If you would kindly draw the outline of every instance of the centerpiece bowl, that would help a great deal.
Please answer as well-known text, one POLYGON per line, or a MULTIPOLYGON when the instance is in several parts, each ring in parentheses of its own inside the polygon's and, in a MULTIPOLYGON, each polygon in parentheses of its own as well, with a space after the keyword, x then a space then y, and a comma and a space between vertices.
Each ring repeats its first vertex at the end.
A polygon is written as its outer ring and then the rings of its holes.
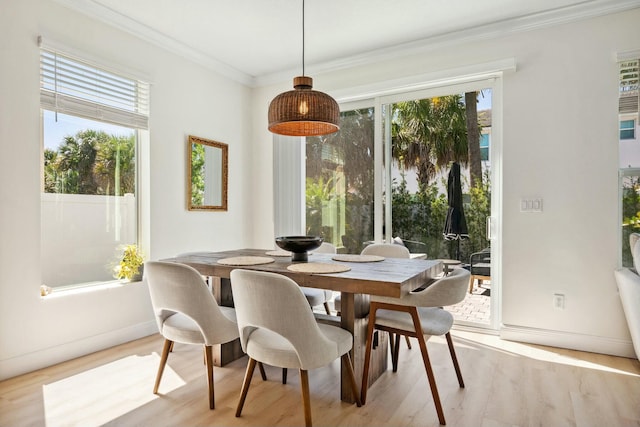
POLYGON ((322 244, 324 238, 317 236, 282 236, 276 238, 276 244, 282 249, 292 253, 292 261, 299 261, 304 262, 308 261, 308 252, 317 248, 322 244))

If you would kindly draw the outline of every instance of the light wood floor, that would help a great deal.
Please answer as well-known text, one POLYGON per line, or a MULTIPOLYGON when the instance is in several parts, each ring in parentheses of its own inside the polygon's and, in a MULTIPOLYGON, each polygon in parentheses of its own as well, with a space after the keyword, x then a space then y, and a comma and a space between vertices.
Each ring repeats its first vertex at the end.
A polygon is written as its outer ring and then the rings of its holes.
MULTIPOLYGON (((177 345, 170 356, 158 397, 151 392, 162 344, 161 336, 155 335, 18 377, 0 382, 0 426, 85 426, 102 425, 125 426, 297 426, 303 424, 298 373, 290 371, 287 386, 280 383, 280 369, 266 367, 269 380, 264 383, 256 372, 241 418, 235 418, 234 414, 246 364, 246 357, 215 371, 216 410, 209 411, 202 351, 198 346, 177 345)), ((459 389, 444 339, 432 337, 428 344, 448 426, 482 427, 516 426, 640 426, 640 364, 637 360, 503 341, 494 336, 461 331, 452 331, 467 388, 459 389)), ((312 371, 309 376, 314 426, 439 426, 417 344, 409 351, 403 341, 398 372, 387 371, 370 389, 366 405, 361 408, 341 402, 338 394, 339 364, 312 371)))

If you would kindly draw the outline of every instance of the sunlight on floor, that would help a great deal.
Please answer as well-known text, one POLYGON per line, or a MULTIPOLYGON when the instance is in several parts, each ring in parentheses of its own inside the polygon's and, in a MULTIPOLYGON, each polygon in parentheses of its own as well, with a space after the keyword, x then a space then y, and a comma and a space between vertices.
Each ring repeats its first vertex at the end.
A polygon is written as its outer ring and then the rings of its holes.
MULTIPOLYGON (((91 369, 52 383, 43 385, 43 396, 46 426, 99 426, 141 406, 157 398, 152 392, 160 357, 156 352, 145 356, 129 356, 99 367, 91 369)), ((184 385, 184 381, 167 364, 165 368, 160 389, 161 393, 167 393, 184 385)))
POLYGON ((497 336, 472 334, 461 331, 455 331, 454 336, 469 340, 465 342, 456 341, 456 345, 467 345, 472 348, 474 345, 481 345, 494 348, 494 350, 507 352, 515 356, 525 357, 545 362, 554 363, 601 371, 637 377, 640 377, 637 373, 618 369, 589 360, 587 358, 598 359, 605 356, 594 353, 580 353, 583 357, 581 358, 573 357, 574 351, 570 350, 536 345, 511 341, 502 340, 497 336))

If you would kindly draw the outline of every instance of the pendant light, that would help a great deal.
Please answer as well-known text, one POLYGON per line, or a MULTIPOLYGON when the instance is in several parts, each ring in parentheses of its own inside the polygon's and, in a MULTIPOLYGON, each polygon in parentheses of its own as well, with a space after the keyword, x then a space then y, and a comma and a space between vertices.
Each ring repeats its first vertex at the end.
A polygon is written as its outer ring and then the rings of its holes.
POLYGON ((334 133, 339 130, 339 107, 336 101, 330 96, 322 92, 312 90, 312 78, 304 75, 304 0, 302 2, 302 76, 294 77, 293 82, 294 89, 277 95, 270 103, 268 113, 268 128, 272 133, 290 136, 316 136, 334 133))

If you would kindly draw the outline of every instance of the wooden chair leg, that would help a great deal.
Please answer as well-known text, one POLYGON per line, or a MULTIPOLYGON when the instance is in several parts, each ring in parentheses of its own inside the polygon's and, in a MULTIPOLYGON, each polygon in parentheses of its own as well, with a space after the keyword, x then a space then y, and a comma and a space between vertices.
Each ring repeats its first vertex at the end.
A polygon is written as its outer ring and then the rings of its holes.
POLYGON ((349 352, 348 352, 341 356, 342 361, 346 367, 353 394, 354 395, 357 407, 361 407, 362 405, 357 387, 355 376, 351 359, 349 352))
POLYGON ((450 333, 451 332, 447 332, 446 337, 449 349, 452 359, 460 387, 463 388, 465 387, 464 383, 458 362, 455 350, 450 333))
POLYGON ((159 367, 157 373, 156 379, 153 391, 154 394, 157 394, 161 379, 168 357, 170 351, 173 345, 173 341, 165 339, 159 367))
POLYGON ((474 280, 474 275, 472 275, 470 277, 469 288, 469 292, 471 295, 473 288, 474 280))
POLYGON ((235 416, 240 417, 246 398, 256 364, 256 360, 249 357, 249 360, 243 383, 242 389, 235 416))
POLYGON ((213 362, 212 346, 205 346, 206 366, 207 374, 207 378, 209 393, 209 403, 210 409, 215 409, 214 390, 213 362))
POLYGON ((372 349, 373 341, 373 336, 374 328, 376 317, 376 312, 378 307, 375 302, 370 302, 370 310, 368 324, 367 328, 366 343, 365 342, 366 347, 363 371, 362 383, 361 388, 360 395, 360 399, 363 406, 366 402, 367 391, 368 385, 368 374, 372 349))
POLYGON ((265 370, 263 365, 262 362, 256 362, 258 363, 258 367, 263 381, 267 381, 267 378, 265 370))
POLYGON ((311 427, 312 425, 311 411, 310 398, 309 386, 308 377, 308 373, 306 370, 300 369, 301 389, 304 410, 305 424, 306 427, 311 427))
POLYGON ((287 368, 282 368, 282 384, 286 384, 287 382, 287 372, 288 372, 287 368))
POLYGON ((327 301, 325 301, 324 304, 323 304, 327 315, 331 315, 331 311, 329 305, 327 301))
POLYGON ((445 425, 446 423, 434 375, 428 354, 423 334, 421 333, 422 329, 419 317, 415 308, 411 312, 411 317, 412 315, 415 330, 418 331, 417 336, 418 341, 421 351, 425 368, 437 413, 441 425, 445 425))
POLYGON ((412 348, 410 340, 410 337, 405 335, 405 339, 408 349, 411 349, 412 348))
POLYGON ((173 352, 174 347, 174 343, 172 340, 169 350, 169 352, 173 352))

